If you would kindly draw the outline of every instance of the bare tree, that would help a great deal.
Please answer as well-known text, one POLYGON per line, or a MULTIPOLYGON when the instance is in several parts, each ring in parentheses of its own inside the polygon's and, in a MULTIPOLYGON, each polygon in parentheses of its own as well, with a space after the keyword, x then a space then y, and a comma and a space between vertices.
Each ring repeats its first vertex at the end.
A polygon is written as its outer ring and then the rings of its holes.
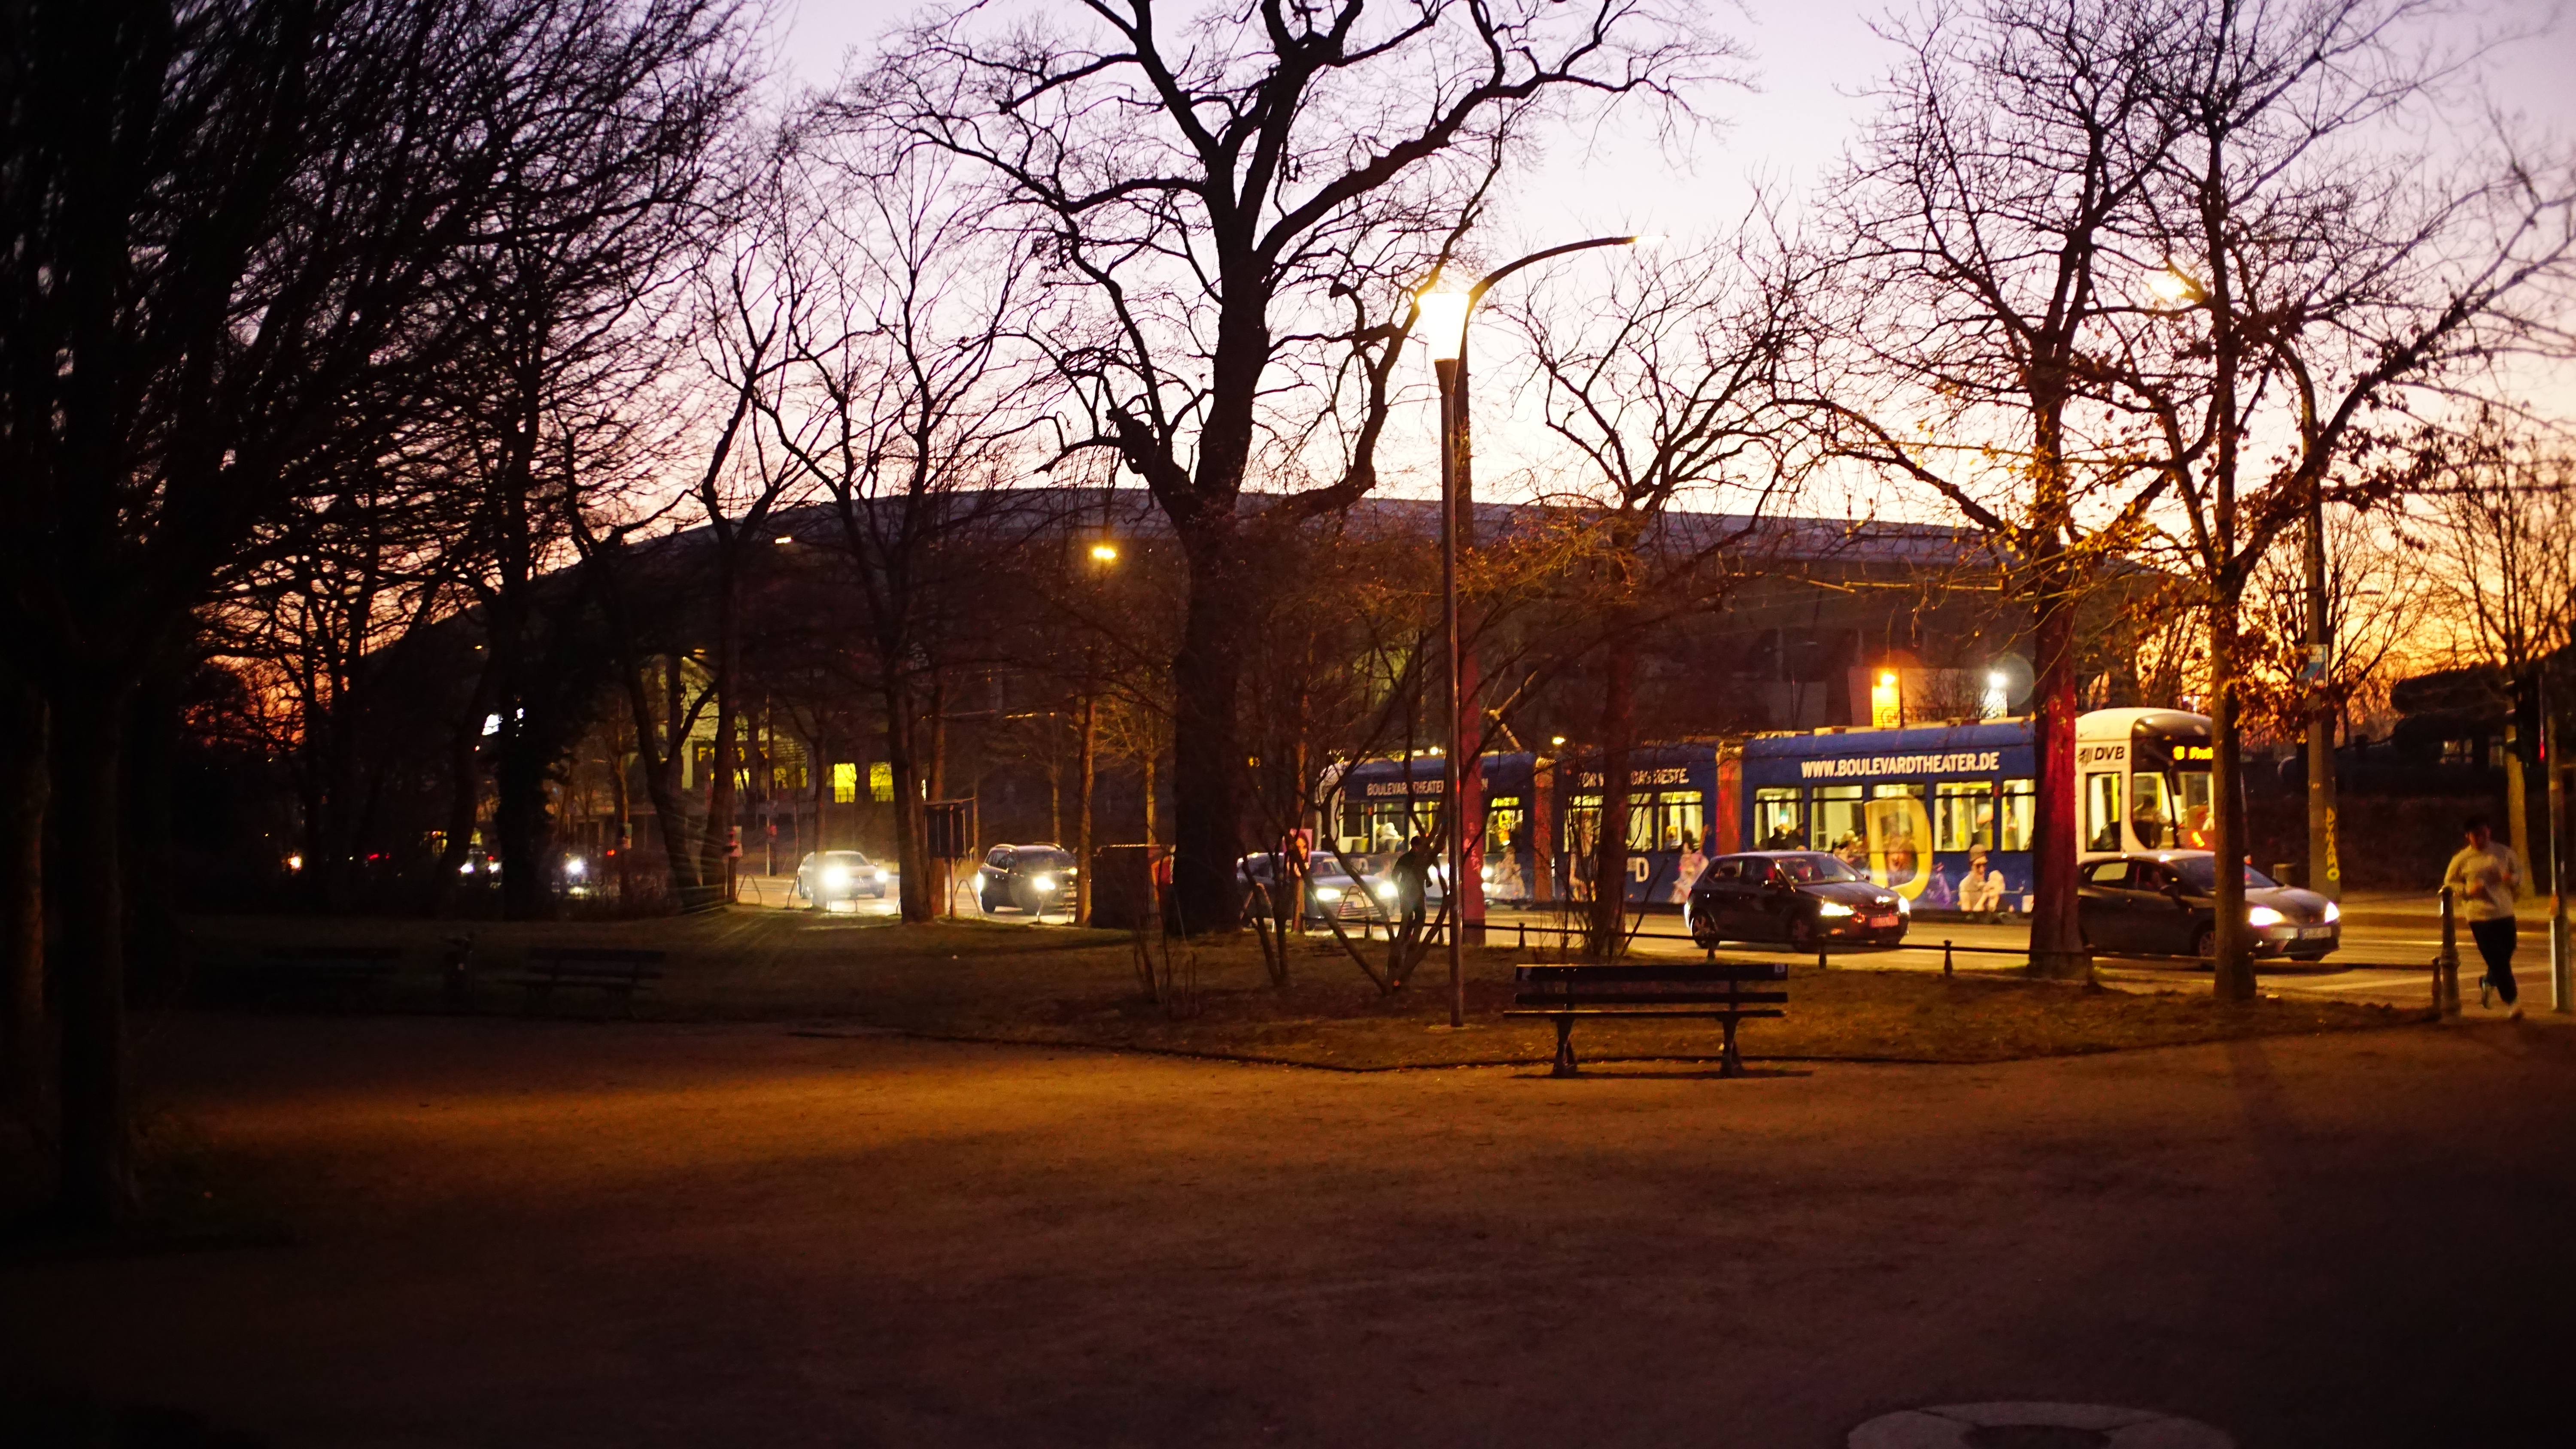
MULTIPOLYGON (((2576 258, 2576 170, 2543 168, 2506 148, 2490 154, 2411 153, 2393 144, 2412 127, 2447 115, 2447 56, 2423 49, 2420 27, 2443 12, 2414 0, 2315 0, 2287 6, 2196 0, 2163 17, 2176 48, 2155 72, 2153 106, 2173 140, 2160 153, 2123 245, 2155 267, 2120 326, 2129 343, 2117 374, 2154 426, 2155 461, 2182 513, 2182 536, 2206 597, 2215 738, 2215 846, 2222 863, 2242 860, 2249 841, 2239 793, 2243 599, 2255 569, 2275 540, 2326 500, 2365 504, 2412 485, 2423 471, 2408 418, 2437 422, 2494 359, 2554 333, 2546 308, 2560 299, 2576 258)), ((2256 992, 2240 872, 2218 872, 2216 995, 2242 1001, 2256 992)))
POLYGON ((126 720, 139 691, 261 522, 391 446, 391 434, 463 334, 457 312, 440 307, 461 253, 493 236, 512 179, 562 156, 615 157, 579 144, 599 93, 587 34, 648 32, 679 12, 667 64, 627 72, 638 87, 683 87, 728 12, 686 0, 540 0, 504 9, 466 3, 276 5, 249 0, 102 6, 31 0, 0 37, 0 219, 0 515, 0 649, 45 692, 55 736, 53 798, 80 804, 59 814, 52 931, 62 1010, 58 1209, 87 1224, 122 1217, 134 1204, 125 1060, 123 851, 126 720))
POLYGON ((1006 33, 947 14, 903 37, 904 61, 875 71, 850 96, 852 108, 922 145, 968 157, 992 172, 1019 223, 1045 242, 1054 277, 1079 304, 1054 356, 1088 423, 1071 446, 1109 450, 1143 481, 1170 520, 1189 568, 1188 608, 1171 669, 1175 701, 1176 891, 1200 928, 1231 926, 1243 763, 1237 715, 1248 555, 1243 496, 1256 476, 1287 493, 1266 510, 1285 524, 1341 508, 1374 487, 1391 370, 1415 288, 1444 256, 1510 147, 1577 96, 1677 95, 1731 55, 1690 17, 1644 1, 1292 5, 1275 0, 1221 15, 1167 13, 1142 0, 1088 0, 1073 19, 1040 21, 1006 33))
POLYGON ((1891 477, 1913 481, 1960 514, 1989 541, 2007 593, 2031 609, 2036 759, 2031 970, 2045 976, 2087 977, 2091 964, 2075 914, 2074 728, 2079 709, 2077 614, 2100 563, 2139 539, 2146 509, 2166 481, 2137 462, 2133 422, 2109 395, 2104 358, 2118 347, 2107 321, 2120 310, 2123 230, 2176 138, 2155 90, 2175 48, 2169 0, 2140 5, 2104 0, 1973 0, 1892 32, 1909 54, 1880 90, 1885 101, 1834 201, 1846 267, 1819 296, 1842 312, 1822 329, 1817 405, 1835 452, 1891 477))
POLYGON ((1572 464, 1559 474, 1574 480, 1541 500, 1568 513, 1580 540, 1564 592, 1581 616, 1582 653, 1600 664, 1604 682, 1597 739, 1602 784, 1589 938, 1596 952, 1615 955, 1623 941, 1629 836, 1630 751, 1635 742, 1635 670, 1647 630, 1715 608, 1730 589, 1735 554, 1753 551, 1766 514, 1792 486, 1804 465, 1803 430, 1789 406, 1785 367, 1802 346, 1806 267, 1773 243, 1745 237, 1614 271, 1606 284, 1587 274, 1581 289, 1542 289, 1529 304, 1510 309, 1527 339, 1533 369, 1543 383, 1542 415, 1572 464), (1665 527, 1667 511, 1684 499, 1701 505, 1718 526, 1697 535, 1665 527))
POLYGON ((782 383, 761 402, 773 445, 829 497, 833 531, 865 623, 893 783, 902 916, 907 921, 930 921, 942 903, 922 834, 926 709, 933 676, 957 660, 964 622, 995 587, 990 564, 1003 538, 1043 521, 1052 500, 1002 491, 1025 471, 1026 435, 1040 416, 1025 261, 1013 234, 985 229, 988 199, 958 180, 959 162, 935 152, 876 154, 862 136, 814 134, 790 161, 796 180, 781 256, 783 283, 795 297, 781 346, 782 383))

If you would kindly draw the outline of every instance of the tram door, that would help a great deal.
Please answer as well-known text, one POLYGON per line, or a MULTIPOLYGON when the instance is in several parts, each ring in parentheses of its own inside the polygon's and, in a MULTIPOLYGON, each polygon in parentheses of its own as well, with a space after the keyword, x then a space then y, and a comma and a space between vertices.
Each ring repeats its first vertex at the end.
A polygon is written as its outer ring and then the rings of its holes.
POLYGON ((2123 850, 2126 845, 2123 834, 2124 774, 2113 771, 2087 772, 2083 777, 2084 827, 2084 850, 2088 852, 2114 852, 2123 850))

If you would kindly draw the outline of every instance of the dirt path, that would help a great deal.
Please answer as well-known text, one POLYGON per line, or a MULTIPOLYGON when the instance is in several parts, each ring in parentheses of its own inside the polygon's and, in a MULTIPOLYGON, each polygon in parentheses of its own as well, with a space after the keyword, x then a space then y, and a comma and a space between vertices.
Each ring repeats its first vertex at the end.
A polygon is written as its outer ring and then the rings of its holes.
POLYGON ((1371 1076, 730 1028, 397 1020, 213 1019, 180 1023, 158 1043, 163 1093, 285 1204, 302 1240, 293 1248, 0 1269, 0 1376, 184 1406, 282 1445, 1700 1445, 1826 1449, 1870 1415, 1911 1405, 2007 1398, 2079 1399, 2169 1410, 2223 1425, 2246 1446, 2559 1444, 2576 1299, 2560 1241, 2576 1182, 2576 1033, 2481 1027, 2294 1039, 1980 1067, 1839 1067, 1732 1082, 1642 1071, 1567 1083, 1492 1069, 1371 1076))

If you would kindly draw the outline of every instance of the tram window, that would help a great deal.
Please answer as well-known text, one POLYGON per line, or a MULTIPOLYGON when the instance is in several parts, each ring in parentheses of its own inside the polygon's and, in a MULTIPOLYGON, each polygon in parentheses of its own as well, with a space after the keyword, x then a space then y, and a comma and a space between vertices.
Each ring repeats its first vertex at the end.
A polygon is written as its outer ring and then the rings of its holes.
POLYGON ((1795 849, 1805 846, 1800 791, 1795 787, 1761 787, 1755 791, 1753 839, 1762 849, 1795 849))
POLYGON ((2035 813, 2035 783, 2029 777, 2004 780, 2000 801, 1997 849, 2008 852, 2028 851, 2031 847, 2035 813))
POLYGON ((1590 853, 1596 844, 1602 797, 1595 795, 1577 795, 1570 798, 1563 829, 1565 853, 1578 856, 1590 853))
POLYGON ((2131 781, 2131 823, 2139 847, 2145 849, 2173 848, 2177 843, 2178 823, 2167 776, 2144 771, 2133 774, 2131 781))
POLYGON ((1993 785, 1987 781, 1940 782, 1934 786, 1934 811, 1935 849, 1939 851, 1965 851, 1981 846, 1993 849, 1995 842, 1995 806, 1993 785))
POLYGON ((2209 849, 2215 845, 2212 776, 2208 771, 2189 770, 2178 772, 2175 782, 2178 787, 2176 836, 2180 847, 2188 849, 2209 849))
POLYGON ((2086 776, 2086 848, 2092 851, 2115 851, 2122 848, 2121 833, 2122 804, 2120 775, 2112 773, 2094 773, 2086 776))
POLYGON ((1656 849, 1676 852, 1700 844, 1705 824, 1704 795, 1698 791, 1667 791, 1656 797, 1655 810, 1656 824, 1655 831, 1656 849))
POLYGON ((1523 798, 1517 795, 1491 797, 1487 805, 1485 821, 1486 852, 1490 857, 1508 848, 1514 832, 1520 828, 1526 814, 1523 798))
POLYGON ((1811 848, 1837 850, 1867 840, 1861 786, 1820 786, 1815 790, 1814 831, 1809 842, 1811 848))

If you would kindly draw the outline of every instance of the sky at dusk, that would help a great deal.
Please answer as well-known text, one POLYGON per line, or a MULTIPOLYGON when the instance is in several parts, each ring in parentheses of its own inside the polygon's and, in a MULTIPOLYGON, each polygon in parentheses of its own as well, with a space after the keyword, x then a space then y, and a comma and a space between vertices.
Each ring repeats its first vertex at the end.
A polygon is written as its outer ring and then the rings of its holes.
MULTIPOLYGON (((1636 232, 1668 234, 1678 242, 1721 234, 1739 223, 1756 186, 1792 208, 1832 171, 1875 103, 1865 94, 1897 54, 1872 28, 1891 12, 1888 4, 1822 0, 1803 5, 1757 2, 1745 8, 1711 7, 1711 21, 1743 43, 1750 88, 1713 88, 1697 108, 1702 125, 1679 145, 1661 143, 1644 117, 1551 135, 1546 151, 1496 217, 1484 249, 1496 258, 1582 236, 1636 232)), ((2459 5, 2438 38, 2445 43, 2509 32, 2523 37, 2495 48, 2485 63, 2487 91, 2502 112, 2520 115, 2529 135, 2561 142, 2576 140, 2576 0, 2475 0, 2459 5)), ((899 0, 782 0, 775 31, 781 85, 829 86, 850 59, 922 9, 899 0)), ((1518 444, 1538 441, 1526 408, 1480 389, 1478 408, 1480 493, 1504 495, 1518 444)), ((1417 429, 1400 420, 1387 439, 1385 485, 1390 492, 1428 492, 1432 409, 1425 405, 1417 429)), ((1905 515, 1919 511, 1859 480, 1848 478, 1826 510, 1905 515)), ((2576 370, 2558 368, 2523 385, 2545 409, 2576 419, 2576 370)), ((1488 328, 1474 332, 1478 373, 1500 384, 1511 359, 1487 355, 1510 341, 1488 328)))

